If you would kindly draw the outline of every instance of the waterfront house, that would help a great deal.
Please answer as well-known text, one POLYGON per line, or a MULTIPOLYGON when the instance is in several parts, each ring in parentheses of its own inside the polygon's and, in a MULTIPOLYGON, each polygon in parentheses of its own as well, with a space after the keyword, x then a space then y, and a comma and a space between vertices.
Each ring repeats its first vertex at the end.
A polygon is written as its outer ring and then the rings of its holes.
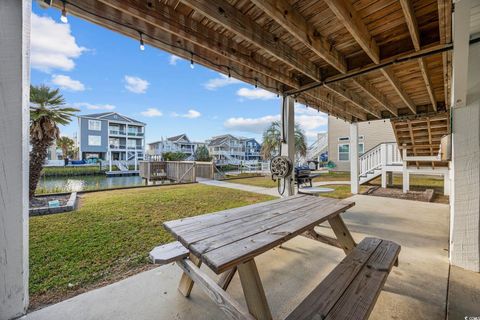
POLYGON ((185 160, 192 160, 194 156, 195 152, 199 146, 204 145, 204 143, 198 142, 192 142, 186 134, 181 134, 176 136, 170 137, 153 142, 148 144, 148 148, 147 151, 149 155, 161 155, 166 152, 179 152, 183 153, 187 156, 185 160))
POLYGON ((256 161, 260 160, 260 144, 255 139, 251 138, 236 137, 230 134, 224 134, 226 135, 215 136, 206 141, 209 152, 218 164, 239 164, 240 162, 251 161, 256 161))
POLYGON ((79 154, 82 159, 96 158, 109 161, 135 162, 144 158, 145 123, 139 121, 120 114, 115 112, 92 114, 78 116, 78 124, 79 132, 78 136, 79 154))

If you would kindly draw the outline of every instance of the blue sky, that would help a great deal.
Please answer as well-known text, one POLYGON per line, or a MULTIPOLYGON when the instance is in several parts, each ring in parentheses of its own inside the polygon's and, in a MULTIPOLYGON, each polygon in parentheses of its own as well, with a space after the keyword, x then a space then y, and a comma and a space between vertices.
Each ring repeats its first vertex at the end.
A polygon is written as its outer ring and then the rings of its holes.
MULTIPOLYGON (((72 16, 68 16, 68 25, 60 22, 60 11, 53 9, 42 9, 34 2, 32 18, 31 82, 35 85, 42 84, 61 88, 67 103, 81 109, 80 114, 114 111, 147 123, 146 143, 182 133, 187 133, 191 140, 201 141, 216 135, 226 133, 257 138, 261 143, 261 133, 271 120, 278 119, 280 100, 273 94, 232 78, 227 77, 196 64, 192 70, 189 62, 147 45, 144 51, 139 50, 139 42, 72 16)), ((299 104, 296 108, 296 118, 311 141, 317 132, 326 132, 327 116, 299 104)), ((70 126, 60 128, 63 135, 74 136, 77 129, 76 120, 70 126)))

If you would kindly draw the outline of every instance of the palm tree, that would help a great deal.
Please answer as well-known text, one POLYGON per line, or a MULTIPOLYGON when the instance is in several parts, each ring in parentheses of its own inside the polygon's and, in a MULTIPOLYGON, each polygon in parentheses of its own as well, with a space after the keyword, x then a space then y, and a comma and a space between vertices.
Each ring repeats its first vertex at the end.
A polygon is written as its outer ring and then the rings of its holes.
MULTIPOLYGON (((279 121, 275 121, 263 132, 263 141, 261 149, 261 154, 263 159, 270 159, 274 154, 274 153, 279 151, 281 143, 281 125, 279 121)), ((307 150, 306 137, 304 132, 297 123, 295 125, 294 129, 295 143, 296 156, 306 156, 307 150)))
POLYGON ((53 90, 43 84, 39 86, 31 86, 30 91, 30 141, 32 148, 30 152, 30 170, 29 193, 30 199, 34 196, 38 181, 39 180, 48 149, 59 136, 59 129, 57 125, 66 125, 71 122, 71 118, 78 109, 65 107, 65 100, 57 88, 53 90))
POLYGON ((74 140, 66 136, 63 136, 58 139, 57 139, 56 143, 57 147, 61 148, 62 150, 63 157, 64 159, 69 156, 73 156, 74 151, 74 147, 73 149, 75 143, 74 140))

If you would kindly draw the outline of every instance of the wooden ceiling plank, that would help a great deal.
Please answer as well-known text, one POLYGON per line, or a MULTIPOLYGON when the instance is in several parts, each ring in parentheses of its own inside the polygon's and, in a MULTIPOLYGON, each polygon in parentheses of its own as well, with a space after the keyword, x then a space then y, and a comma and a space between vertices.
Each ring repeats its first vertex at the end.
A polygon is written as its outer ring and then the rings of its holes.
POLYGON ((150 25, 165 31, 189 41, 215 53, 220 54, 226 57, 230 60, 237 62, 246 67, 251 68, 263 74, 294 88, 299 86, 298 82, 287 75, 282 73, 259 55, 253 56, 243 47, 235 42, 224 37, 219 37, 215 31, 171 9, 167 6, 163 6, 154 10, 148 9, 146 5, 143 7, 130 5, 120 0, 97 0, 103 3, 144 22, 150 25))
POLYGON ((361 18, 352 5, 350 0, 324 0, 328 6, 357 42, 372 60, 377 65, 380 61, 380 57, 379 48, 375 40, 371 35, 361 18))
POLYGON ((236 8, 225 1, 219 2, 211 0, 180 0, 181 2, 204 15, 204 16, 236 34, 247 41, 266 51, 288 65, 314 80, 321 80, 320 72, 316 65, 301 55, 274 35, 263 28, 241 12, 236 8))
POLYGON ((387 67, 385 68, 380 69, 383 75, 389 82, 403 101, 410 110, 415 114, 417 114, 415 105, 413 102, 404 90, 401 85, 399 81, 396 77, 391 69, 387 67))
POLYGON ((323 102, 327 104, 330 104, 338 108, 345 113, 349 114, 354 117, 361 120, 366 121, 367 117, 366 113, 361 111, 357 108, 352 107, 341 101, 337 99, 336 99, 335 95, 331 95, 327 94, 327 95, 322 94, 318 88, 316 89, 310 90, 309 93, 312 93, 315 97, 319 99, 323 102))
POLYGON ((398 110, 392 105, 390 103, 386 97, 385 95, 375 88, 367 81, 366 80, 359 77, 355 77, 357 78, 352 78, 353 82, 358 86, 367 94, 373 99, 377 101, 380 104, 393 115, 398 117, 398 110))
POLYGON ((251 0, 255 5, 261 9, 274 20, 311 50, 336 69, 342 73, 347 72, 347 65, 344 56, 334 48, 334 46, 330 43, 296 10, 292 7, 288 1, 284 0, 251 0))
POLYGON ((420 36, 418 26, 414 12, 412 4, 410 0, 400 0, 400 2, 405 18, 408 29, 415 49, 417 51, 421 49, 420 36))
POLYGON ((370 105, 364 100, 360 97, 351 91, 345 89, 342 85, 337 83, 331 84, 325 84, 324 87, 335 93, 339 95, 353 104, 359 108, 379 119, 381 119, 381 113, 374 107, 370 105))
MULTIPOLYGON (((413 44, 416 51, 418 51, 421 49, 420 36, 418 26, 413 7, 411 0, 400 0, 400 2, 409 31, 411 38, 413 44)), ((418 60, 420 68, 431 103, 434 110, 437 111, 437 105, 430 77, 428 71, 425 58, 419 58, 418 60)))
POLYGON ((428 70, 427 64, 425 58, 420 58, 419 60, 418 58, 420 68, 426 87, 432 106, 435 111, 437 111, 437 104, 430 76, 428 70))

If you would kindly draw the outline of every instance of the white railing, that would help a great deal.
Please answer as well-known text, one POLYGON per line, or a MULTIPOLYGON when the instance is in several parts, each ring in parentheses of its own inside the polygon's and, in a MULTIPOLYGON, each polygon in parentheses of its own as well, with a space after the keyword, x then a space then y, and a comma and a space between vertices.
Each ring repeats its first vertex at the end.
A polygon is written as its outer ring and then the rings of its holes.
POLYGON ((376 169, 380 169, 384 166, 393 165, 401 165, 403 164, 400 152, 396 143, 382 143, 364 153, 359 159, 360 176, 364 176, 368 173, 376 169))
POLYGON ((324 134, 323 136, 318 139, 308 148, 307 153, 306 159, 309 160, 317 160, 318 156, 328 147, 328 134, 324 134))

